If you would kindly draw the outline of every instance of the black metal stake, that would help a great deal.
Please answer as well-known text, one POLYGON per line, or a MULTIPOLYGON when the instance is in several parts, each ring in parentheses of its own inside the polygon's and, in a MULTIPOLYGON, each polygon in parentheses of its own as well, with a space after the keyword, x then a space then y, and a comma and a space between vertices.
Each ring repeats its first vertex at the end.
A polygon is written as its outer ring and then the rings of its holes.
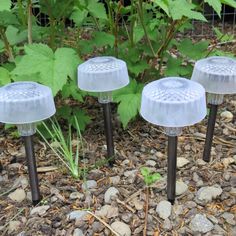
POLYGON ((215 125, 217 113, 218 107, 218 105, 216 105, 210 104, 210 111, 208 120, 208 124, 206 137, 204 149, 203 158, 204 161, 209 162, 210 160, 211 150, 213 138, 215 125))
POLYGON ((167 186, 167 196, 169 203, 170 201, 173 206, 175 200, 176 182, 176 174, 177 156, 177 147, 178 137, 176 136, 168 136, 168 167, 167 186))
POLYGON ((41 200, 39 187, 37 170, 36 166, 36 162, 35 158, 33 142, 33 136, 24 136, 25 149, 29 175, 30 184, 31 188, 32 199, 33 205, 37 205, 40 201, 41 200))
POLYGON ((105 131, 107 147, 107 156, 110 166, 113 166, 114 162, 114 149, 113 134, 112 127, 111 110, 110 103, 104 103, 103 105, 104 121, 105 131))

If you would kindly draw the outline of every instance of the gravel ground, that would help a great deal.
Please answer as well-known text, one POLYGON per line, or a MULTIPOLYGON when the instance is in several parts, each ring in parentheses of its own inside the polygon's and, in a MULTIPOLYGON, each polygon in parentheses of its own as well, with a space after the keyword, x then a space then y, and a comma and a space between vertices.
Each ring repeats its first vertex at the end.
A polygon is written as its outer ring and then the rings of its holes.
MULTIPOLYGON (((202 160, 202 156, 206 126, 206 120, 197 125, 184 129, 183 134, 179 137, 178 152, 177 191, 176 203, 172 206, 166 199, 167 158, 166 153, 167 139, 160 128, 148 124, 140 118, 126 130, 122 130, 116 116, 114 119, 114 137, 116 149, 116 163, 113 168, 104 165, 97 169, 93 169, 86 175, 85 180, 75 180, 69 174, 59 163, 57 159, 44 143, 35 138, 35 149, 39 170, 40 188, 43 198, 42 202, 36 207, 32 207, 25 157, 24 147, 20 139, 14 137, 3 130, 0 137, 0 229, 1 235, 66 235, 80 236, 85 235, 95 235, 99 236, 110 235, 143 235, 146 201, 146 188, 140 170, 141 166, 146 166, 154 172, 159 172, 163 178, 150 187, 147 221, 147 235, 236 235, 236 147, 235 143, 236 137, 235 121, 236 96, 227 97, 225 103, 220 107, 216 125, 214 143, 212 149, 212 162, 206 163, 202 160)), ((102 111, 96 105, 88 108, 94 120, 84 134, 84 138, 86 142, 86 152, 84 162, 88 166, 92 166, 96 161, 104 159, 105 151, 102 119, 96 119, 102 115, 102 111)))

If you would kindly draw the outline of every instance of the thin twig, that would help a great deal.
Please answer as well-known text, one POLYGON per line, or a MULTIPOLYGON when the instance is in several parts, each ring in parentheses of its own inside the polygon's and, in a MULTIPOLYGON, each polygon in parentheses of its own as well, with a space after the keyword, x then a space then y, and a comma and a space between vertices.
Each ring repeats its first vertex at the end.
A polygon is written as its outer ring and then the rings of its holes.
POLYGON ((148 215, 149 201, 149 188, 147 185, 146 190, 146 197, 145 212, 145 219, 144 223, 143 236, 146 236, 147 226, 148 215))
POLYGON ((99 221, 111 231, 114 235, 119 236, 121 235, 119 234, 112 229, 110 225, 109 225, 104 221, 96 215, 93 213, 89 211, 86 211, 86 212, 94 217, 99 221))
POLYGON ((129 202, 134 198, 139 195, 142 191, 142 189, 139 190, 133 194, 123 202, 127 202, 125 203, 129 202))
POLYGON ((127 209, 133 213, 135 213, 135 210, 129 206, 124 202, 118 199, 116 199, 117 203, 121 204, 122 205, 127 208, 127 209))
POLYGON ((32 42, 32 1, 30 0, 28 0, 28 43, 31 44, 32 44, 33 40, 32 42))

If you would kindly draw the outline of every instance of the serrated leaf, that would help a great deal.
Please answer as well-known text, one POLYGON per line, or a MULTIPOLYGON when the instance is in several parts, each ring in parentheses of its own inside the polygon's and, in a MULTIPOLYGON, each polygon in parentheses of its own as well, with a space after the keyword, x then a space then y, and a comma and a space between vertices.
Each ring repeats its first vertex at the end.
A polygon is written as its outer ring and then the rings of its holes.
POLYGON ((0 14, 0 25, 4 27, 6 27, 10 25, 18 25, 19 22, 18 21, 15 15, 14 14, 10 12, 5 10, 6 11, 1 11, 0 14))
POLYGON ((145 177, 149 175, 150 174, 150 170, 146 167, 142 167, 140 170, 142 175, 144 176, 142 177, 145 177))
POLYGON ((90 14, 91 14, 95 17, 101 19, 105 19, 106 21, 107 17, 106 10, 104 4, 102 3, 97 2, 97 0, 96 1, 94 0, 90 0, 88 5, 87 8, 90 14))
POLYGON ((191 74, 192 70, 192 66, 188 64, 189 65, 182 65, 182 60, 179 58, 174 58, 170 57, 169 59, 168 57, 167 66, 165 72, 164 71, 165 76, 183 76, 187 77, 191 74))
POLYGON ((124 128, 126 128, 129 121, 136 117, 138 113, 140 108, 141 98, 141 93, 143 86, 143 84, 139 84, 134 80, 132 80, 129 85, 124 88, 114 92, 114 101, 119 103, 118 108, 118 113, 121 121, 124 128))
POLYGON ((133 32, 134 40, 133 38, 134 42, 134 43, 138 43, 144 36, 144 32, 143 27, 142 27, 139 25, 135 27, 133 32))
POLYGON ((94 35, 94 39, 93 39, 95 43, 93 44, 97 46, 95 47, 101 47, 109 45, 111 47, 113 47, 115 42, 115 38, 114 35, 104 32, 100 32, 96 31, 93 35, 94 35))
POLYGON ((2 67, 0 67, 0 86, 2 86, 11 82, 11 79, 10 74, 8 70, 2 67))
POLYGON ((185 39, 181 41, 181 42, 177 47, 181 54, 182 54, 190 58, 191 59, 197 60, 202 58, 206 55, 209 44, 209 43, 207 40, 198 42, 199 43, 194 43, 189 39, 185 39))
POLYGON ((150 66, 145 60, 140 60, 134 63, 127 61, 129 71, 132 73, 134 73, 136 76, 143 72, 147 69, 151 67, 150 66))
POLYGON ((236 8, 236 1, 234 0, 221 0, 222 3, 232 7, 235 8, 236 8))
POLYGON ((10 24, 7 28, 5 33, 9 43, 11 44, 9 45, 15 45, 24 41, 27 40, 27 32, 26 30, 21 32, 19 32, 19 29, 11 25, 10 24))
POLYGON ((4 11, 5 10, 9 11, 11 7, 11 3, 12 5, 11 0, 1 0, 0 7, 0 11, 4 11))
POLYGON ((167 0, 153 0, 153 2, 159 6, 168 16, 170 16, 169 5, 169 1, 167 0))
POLYGON ((62 91, 62 96, 63 98, 67 98, 71 96, 72 97, 76 100, 77 100, 81 102, 83 102, 83 95, 84 93, 80 90, 79 90, 77 85, 76 82, 71 80, 72 81, 68 82, 63 86, 62 91))
POLYGON ((204 21, 206 22, 207 21, 203 14, 199 12, 193 10, 195 7, 195 5, 191 3, 186 0, 171 0, 169 6, 169 8, 170 14, 173 20, 178 20, 182 19, 183 16, 187 17, 190 19, 194 19, 204 21))
POLYGON ((54 96, 62 89, 62 87, 66 84, 68 77, 75 79, 76 75, 76 70, 77 66, 81 61, 74 50, 70 48, 58 48, 54 53, 47 45, 43 44, 33 44, 25 46, 25 51, 26 53, 18 63, 16 63, 16 68, 12 72, 13 75, 17 75, 19 76, 23 75, 38 74, 40 75, 38 81, 36 81, 48 86, 52 89, 54 96))
POLYGON ((73 20, 77 27, 78 27, 82 26, 82 25, 87 17, 88 13, 88 11, 84 9, 75 8, 70 17, 71 20, 73 20))
POLYGON ((207 3, 215 10, 219 17, 221 17, 221 15, 222 5, 220 0, 204 0, 205 3, 207 3))

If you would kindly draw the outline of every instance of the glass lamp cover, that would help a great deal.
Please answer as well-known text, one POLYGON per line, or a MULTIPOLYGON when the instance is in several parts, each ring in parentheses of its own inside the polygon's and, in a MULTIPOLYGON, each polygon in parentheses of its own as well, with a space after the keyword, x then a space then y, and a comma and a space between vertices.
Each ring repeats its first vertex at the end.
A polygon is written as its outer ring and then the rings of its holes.
POLYGON ((101 57, 97 57, 90 59, 78 66, 78 87, 82 90, 93 92, 106 92, 116 90, 125 86, 129 83, 129 79, 127 67, 125 62, 119 59, 112 57, 105 56, 101 57))
POLYGON ((13 124, 28 124, 37 122, 48 118, 55 114, 56 111, 53 97, 51 89, 48 87, 34 82, 30 82, 17 82, 9 84, 0 88, 0 122, 4 123, 13 124))
POLYGON ((142 93, 141 109, 140 112, 143 118, 149 122, 158 125, 165 127, 182 127, 192 125, 202 120, 206 115, 206 102, 205 91, 203 87, 199 84, 195 82, 188 80, 184 78, 174 77, 168 77, 150 83, 145 86, 142 93))

